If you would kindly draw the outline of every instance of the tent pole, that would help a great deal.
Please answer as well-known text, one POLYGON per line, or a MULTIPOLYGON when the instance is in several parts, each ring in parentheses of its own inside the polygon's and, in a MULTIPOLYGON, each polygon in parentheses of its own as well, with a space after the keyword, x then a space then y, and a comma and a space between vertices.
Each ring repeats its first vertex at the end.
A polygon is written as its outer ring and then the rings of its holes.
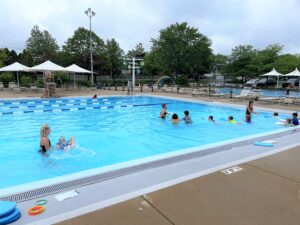
POLYGON ((17 71, 17 79, 18 91, 20 90, 19 77, 19 73, 18 72, 20 71, 17 71))

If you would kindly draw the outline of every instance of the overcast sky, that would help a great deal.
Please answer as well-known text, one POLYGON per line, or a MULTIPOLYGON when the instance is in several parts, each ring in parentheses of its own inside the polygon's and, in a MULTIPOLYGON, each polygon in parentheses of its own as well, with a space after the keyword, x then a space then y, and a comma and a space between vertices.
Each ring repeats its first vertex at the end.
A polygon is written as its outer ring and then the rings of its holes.
POLYGON ((150 38, 158 38, 160 30, 177 22, 188 22, 189 26, 195 27, 203 34, 207 36, 212 40, 214 53, 230 54, 232 48, 238 45, 249 44, 260 50, 271 44, 278 43, 284 46, 284 53, 300 54, 300 0, 150 0, 49 0, 0 0, 0 47, 6 47, 20 52, 25 46, 25 42, 29 38, 31 29, 36 25, 50 32, 60 46, 68 39, 79 26, 89 29, 89 19, 83 12, 90 7, 97 13, 92 19, 92 30, 104 40, 114 38, 119 42, 121 48, 127 51, 133 49, 140 41, 144 46, 148 51, 151 46, 150 38))

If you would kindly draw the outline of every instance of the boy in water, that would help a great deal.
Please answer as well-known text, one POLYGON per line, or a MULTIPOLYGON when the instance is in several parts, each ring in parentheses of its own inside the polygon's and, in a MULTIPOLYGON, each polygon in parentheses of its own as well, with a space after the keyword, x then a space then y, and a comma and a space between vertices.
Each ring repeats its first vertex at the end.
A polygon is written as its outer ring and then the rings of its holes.
POLYGON ((70 140, 66 141, 64 137, 65 136, 61 136, 57 144, 56 143, 57 148, 61 149, 62 150, 68 150, 73 147, 74 147, 75 143, 75 141, 74 137, 71 137, 70 140))
POLYGON ((187 123, 191 123, 192 121, 192 119, 190 115, 189 116, 189 111, 184 111, 184 118, 181 120, 183 120, 187 123))

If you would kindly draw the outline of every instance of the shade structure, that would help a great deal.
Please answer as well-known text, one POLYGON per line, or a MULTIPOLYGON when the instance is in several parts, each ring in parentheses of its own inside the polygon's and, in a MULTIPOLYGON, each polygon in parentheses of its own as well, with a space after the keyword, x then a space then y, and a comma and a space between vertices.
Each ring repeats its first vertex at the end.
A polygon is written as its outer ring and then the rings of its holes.
POLYGON ((269 77, 273 77, 272 76, 277 78, 277 87, 279 87, 279 77, 284 75, 282 74, 275 70, 277 69, 273 68, 273 70, 265 74, 259 76, 269 77))
POLYGON ((17 72, 17 83, 19 89, 19 71, 28 71, 30 68, 24 65, 17 62, 14 63, 4 67, 0 68, 0 72, 17 72))
POLYGON ((91 73, 91 71, 90 71, 78 66, 79 65, 73 64, 65 68, 65 71, 68 72, 73 73, 73 80, 75 86, 75 73, 91 73))
POLYGON ((296 66, 296 69, 293 71, 287 74, 283 75, 284 76, 289 76, 300 77, 300 72, 296 66))
POLYGON ((29 71, 37 71, 41 72, 48 71, 65 71, 65 68, 54 63, 48 60, 49 61, 45 61, 45 62, 38 65, 34 66, 30 68, 29 67, 29 71))

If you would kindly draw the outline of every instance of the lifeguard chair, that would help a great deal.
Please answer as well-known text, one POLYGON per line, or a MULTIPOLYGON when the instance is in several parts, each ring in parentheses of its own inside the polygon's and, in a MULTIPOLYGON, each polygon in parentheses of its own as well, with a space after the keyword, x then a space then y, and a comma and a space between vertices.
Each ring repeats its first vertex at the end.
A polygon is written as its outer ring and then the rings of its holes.
POLYGON ((56 83, 54 82, 54 78, 53 74, 49 71, 45 71, 44 78, 45 88, 44 93, 42 97, 43 98, 48 98, 55 97, 53 98, 59 97, 56 92, 56 83))

